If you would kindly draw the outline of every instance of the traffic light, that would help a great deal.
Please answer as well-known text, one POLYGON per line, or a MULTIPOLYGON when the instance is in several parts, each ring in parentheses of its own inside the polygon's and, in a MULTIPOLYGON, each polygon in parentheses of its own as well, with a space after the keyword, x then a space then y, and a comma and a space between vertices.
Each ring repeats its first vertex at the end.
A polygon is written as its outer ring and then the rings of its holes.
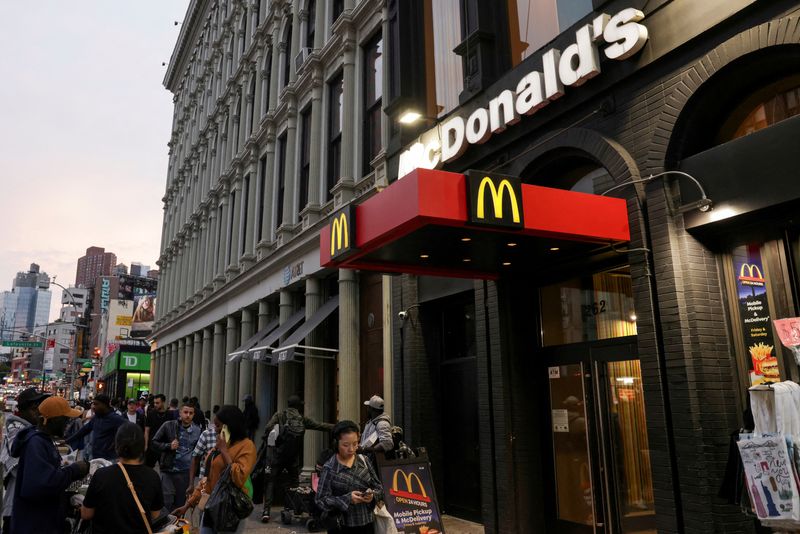
POLYGON ((97 390, 98 392, 102 392, 104 391, 105 383, 101 381, 98 381, 97 386, 97 390))
POLYGON ((99 347, 94 347, 93 352, 93 354, 92 352, 94 358, 99 359, 101 356, 101 352, 99 347))

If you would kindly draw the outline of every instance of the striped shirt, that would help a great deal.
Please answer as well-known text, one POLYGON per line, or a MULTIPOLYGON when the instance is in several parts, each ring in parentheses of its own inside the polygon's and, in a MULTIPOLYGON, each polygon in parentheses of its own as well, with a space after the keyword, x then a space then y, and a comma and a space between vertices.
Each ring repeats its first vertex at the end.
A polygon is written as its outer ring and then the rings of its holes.
POLYGON ((217 439, 217 433, 214 425, 209 425, 207 429, 202 432, 192 453, 192 457, 201 457, 199 477, 205 476, 206 464, 204 460, 207 453, 215 448, 217 439))

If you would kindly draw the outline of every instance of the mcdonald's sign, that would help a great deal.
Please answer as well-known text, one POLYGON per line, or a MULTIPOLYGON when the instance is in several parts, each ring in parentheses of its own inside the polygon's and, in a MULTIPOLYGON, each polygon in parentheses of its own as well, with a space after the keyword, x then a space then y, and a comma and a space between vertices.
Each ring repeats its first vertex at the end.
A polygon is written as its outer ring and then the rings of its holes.
POLYGON ((432 499, 428 495, 422 481, 415 472, 407 473, 402 469, 399 468, 394 471, 392 479, 392 487, 389 492, 392 496, 416 500, 430 503, 432 499), (414 481, 420 492, 414 492, 414 481), (400 488, 399 483, 402 478, 404 490, 400 488))
POLYGON ((763 276, 761 269, 758 264, 743 263, 740 268, 740 271, 738 279, 744 285, 748 285, 763 286, 766 281, 763 276))
POLYGON ((329 224, 330 230, 330 255, 331 259, 335 259, 355 250, 355 208, 351 205, 349 205, 333 215, 329 224))
POLYGON ((474 224, 524 229, 524 217, 522 205, 522 193, 521 182, 519 178, 471 170, 466 173, 467 179, 469 207, 469 221, 474 224))

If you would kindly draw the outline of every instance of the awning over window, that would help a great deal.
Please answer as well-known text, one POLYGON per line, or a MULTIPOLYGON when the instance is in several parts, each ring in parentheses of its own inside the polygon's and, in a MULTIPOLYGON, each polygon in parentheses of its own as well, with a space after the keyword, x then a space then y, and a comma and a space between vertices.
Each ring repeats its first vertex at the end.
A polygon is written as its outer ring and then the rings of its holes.
POLYGON ((245 341, 242 345, 228 355, 228 362, 235 362, 240 360, 246 356, 248 351, 279 326, 279 320, 275 319, 267 324, 267 325, 245 341))
POLYGON ((309 318, 283 342, 282 346, 274 350, 272 354, 272 363, 278 364, 293 360, 295 356, 318 357, 326 358, 334 357, 339 349, 335 349, 305 345, 299 344, 317 327, 334 312, 338 309, 339 303, 339 297, 336 295, 326 302, 309 318), (296 351, 301 348, 302 353, 296 351))
POLYGON ((274 350, 272 345, 277 342, 280 338, 286 335, 301 322, 302 322, 305 316, 305 309, 301 308, 291 316, 282 324, 257 341, 247 352, 249 357, 254 361, 270 361, 266 356, 268 351, 274 350))

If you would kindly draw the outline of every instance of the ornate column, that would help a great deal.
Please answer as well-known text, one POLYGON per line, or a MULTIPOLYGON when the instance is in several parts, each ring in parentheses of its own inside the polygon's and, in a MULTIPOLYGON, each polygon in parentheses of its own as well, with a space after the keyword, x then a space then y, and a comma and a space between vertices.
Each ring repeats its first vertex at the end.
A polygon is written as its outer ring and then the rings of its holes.
POLYGON ((242 230, 240 239, 244 239, 243 252, 240 258, 240 268, 244 270, 248 269, 255 261, 254 247, 256 236, 256 223, 258 216, 256 212, 257 208, 257 199, 259 179, 258 170, 258 160, 255 147, 248 162, 247 173, 250 179, 243 184, 247 187, 247 203, 242 202, 242 211, 247 215, 241 222, 242 230))
MULTIPOLYGON (((253 361, 242 359, 239 364, 238 389, 238 400, 244 399, 244 396, 253 394, 253 361)), ((240 332, 240 345, 255 334, 255 327, 253 313, 249 308, 242 309, 240 332)))
POLYGON ((226 255, 230 250, 230 254, 226 256, 227 265, 225 272, 227 278, 239 271, 238 263, 240 248, 240 231, 242 199, 242 177, 241 172, 237 170, 231 186, 231 193, 229 197, 231 200, 230 209, 233 216, 232 220, 229 216, 231 227, 229 231, 230 241, 226 250, 226 255))
POLYGON ((206 327, 202 331, 202 346, 200 370, 198 374, 200 382, 198 397, 203 408, 210 410, 212 398, 212 382, 213 370, 212 359, 213 349, 214 329, 206 327))
MULTIPOLYGON (((297 183, 295 159, 296 149, 298 144, 297 131, 297 113, 296 104, 293 91, 290 89, 284 93, 288 101, 288 112, 286 136, 286 152, 284 184, 283 212, 282 223, 279 228, 279 233, 285 234, 283 241, 288 241, 291 234, 291 228, 297 221, 298 211, 295 199, 295 184, 297 183)), ((275 177, 279 181, 281 177, 275 177)))
POLYGON ((190 382, 190 396, 197 396, 199 400, 201 391, 200 384, 200 378, 204 371, 202 367, 203 341, 203 335, 202 331, 198 331, 193 334, 193 343, 194 345, 192 353, 192 370, 190 382))
MULTIPOLYGON (((312 357, 306 357, 304 363, 304 415, 318 421, 323 421, 324 409, 324 360, 312 357)), ((316 458, 320 450, 325 448, 325 435, 320 432, 307 432, 304 439, 303 471, 309 473, 314 470, 316 458)), ((306 319, 310 318, 319 308, 322 304, 321 284, 319 279, 311 277, 306 280, 305 305, 305 315, 306 319)), ((320 336, 318 332, 311 332, 305 340, 305 345, 318 346, 320 336)))
POLYGON ((235 350, 239 344, 238 327, 238 318, 234 315, 228 315, 226 326, 226 349, 224 355, 224 404, 238 405, 238 371, 239 363, 232 363, 227 361, 227 355, 235 350))
POLYGON ((339 269, 339 354, 338 358, 339 380, 339 420, 348 419, 355 421, 360 421, 360 365, 359 342, 359 290, 356 272, 352 270, 339 269))
POLYGON ((194 366, 193 364, 195 356, 194 347, 194 338, 192 334, 185 337, 185 341, 184 372, 182 382, 182 388, 179 399, 186 395, 191 396, 195 395, 196 391, 192 389, 192 377, 194 372, 194 366))
MULTIPOLYGON (((275 390, 277 377, 275 367, 261 362, 254 362, 256 374, 256 382, 254 398, 259 411, 260 420, 260 424, 257 435, 262 434, 268 420, 276 410, 274 405, 273 396, 275 390)), ((275 315, 274 310, 270 310, 270 306, 267 300, 259 300, 258 319, 258 330, 265 328, 275 315)))
POLYGON ((185 338, 181 337, 177 342, 177 355, 175 369, 175 376, 173 390, 173 397, 182 398, 184 387, 183 383, 186 357, 186 351, 185 338))
POLYGON ((225 324, 221 322, 214 323, 214 331, 212 365, 211 382, 211 399, 210 406, 223 404, 224 381, 225 375, 225 324))
MULTIPOLYGON (((277 387, 277 410, 283 410, 287 408, 287 400, 289 396, 299 393, 298 386, 300 370, 298 365, 293 363, 289 362, 277 366, 278 370, 277 387)), ((293 313, 292 294, 287 290, 281 290, 279 296, 279 315, 280 323, 283 324, 293 313)))

